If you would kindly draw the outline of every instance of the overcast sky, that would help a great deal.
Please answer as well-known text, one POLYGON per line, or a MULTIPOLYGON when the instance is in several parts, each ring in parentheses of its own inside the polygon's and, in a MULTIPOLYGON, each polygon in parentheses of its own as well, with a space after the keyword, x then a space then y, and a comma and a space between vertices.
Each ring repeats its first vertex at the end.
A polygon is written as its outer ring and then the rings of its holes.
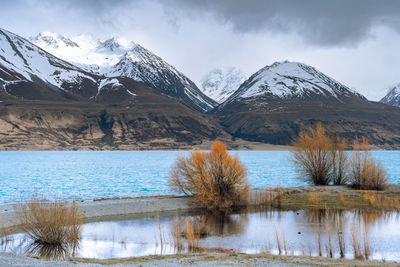
POLYGON ((371 100, 378 100, 385 95, 389 87, 400 82, 400 1, 370 0, 296 0, 290 1, 244 0, 41 0, 0 0, 0 27, 26 37, 35 35, 41 31, 51 31, 66 35, 89 34, 101 38, 117 36, 132 40, 153 51, 197 83, 211 69, 221 66, 235 66, 250 74, 273 62, 286 60, 302 62, 313 66, 328 75, 363 94, 371 100))

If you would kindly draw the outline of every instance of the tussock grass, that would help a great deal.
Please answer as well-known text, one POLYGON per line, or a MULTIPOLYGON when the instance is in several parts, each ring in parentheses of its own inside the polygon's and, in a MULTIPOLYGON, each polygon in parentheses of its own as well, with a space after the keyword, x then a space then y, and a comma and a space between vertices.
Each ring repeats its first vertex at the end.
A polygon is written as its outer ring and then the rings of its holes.
POLYGON ((20 212, 17 213, 17 219, 20 224, 22 229, 29 237, 33 239, 35 243, 48 246, 64 246, 78 243, 80 238, 80 232, 81 226, 84 222, 83 215, 78 209, 75 202, 69 205, 58 201, 50 202, 41 201, 37 199, 32 199, 31 201, 20 206, 20 212))
POLYGON ((308 200, 314 205, 316 205, 320 203, 321 201, 321 199, 315 194, 311 192, 309 194, 308 200))

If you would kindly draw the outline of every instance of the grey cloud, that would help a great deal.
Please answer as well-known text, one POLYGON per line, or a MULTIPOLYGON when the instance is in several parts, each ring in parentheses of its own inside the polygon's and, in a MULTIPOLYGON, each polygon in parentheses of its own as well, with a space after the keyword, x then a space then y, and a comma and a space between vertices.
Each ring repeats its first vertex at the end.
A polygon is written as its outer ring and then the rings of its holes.
POLYGON ((385 25, 397 30, 400 25, 400 1, 392 0, 337 0, 333 1, 313 0, 282 0, 278 1, 268 0, 177 0, 161 1, 168 9, 184 9, 192 15, 211 14, 223 22, 230 23, 236 31, 245 33, 250 32, 296 33, 307 42, 319 45, 347 45, 356 44, 369 35, 371 27, 385 25))
POLYGON ((305 42, 317 45, 327 46, 348 45, 356 45, 371 34, 371 29, 375 26, 380 26, 384 25, 400 31, 400 1, 394 0, 272 0, 155 0, 151 1, 137 0, 18 0, 12 1, 3 0, 1 5, 9 6, 28 3, 32 6, 61 11, 71 11, 99 25, 106 25, 112 28, 115 20, 122 16, 129 14, 129 10, 140 10, 141 6, 151 3, 157 3, 163 7, 171 25, 178 27, 181 19, 189 19, 194 18, 201 19, 205 15, 211 15, 221 23, 230 24, 237 33, 293 33, 299 35, 305 42))

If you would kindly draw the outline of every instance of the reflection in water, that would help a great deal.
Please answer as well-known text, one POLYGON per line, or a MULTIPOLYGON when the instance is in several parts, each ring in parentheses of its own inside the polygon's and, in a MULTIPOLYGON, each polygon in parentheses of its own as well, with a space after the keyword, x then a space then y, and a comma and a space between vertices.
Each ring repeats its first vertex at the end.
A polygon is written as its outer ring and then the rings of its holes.
POLYGON ((231 214, 190 214, 160 217, 149 217, 137 219, 127 217, 112 221, 87 223, 82 226, 82 238, 79 244, 66 248, 52 248, 35 245, 23 234, 18 234, 11 236, 14 241, 10 242, 3 250, 22 254, 34 255, 47 258, 66 258, 75 256, 89 258, 116 258, 162 254, 170 254, 188 252, 190 244, 197 246, 202 249, 196 251, 207 251, 221 249, 233 250, 248 253, 257 253, 266 251, 277 254, 322 256, 340 258, 368 257, 372 259, 400 260, 400 245, 398 241, 400 237, 399 216, 397 212, 386 212, 378 210, 350 210, 316 209, 292 211, 279 211, 271 209, 236 211, 231 214), (188 234, 190 226, 192 233, 188 234))
POLYGON ((74 257, 79 246, 78 242, 74 242, 73 244, 68 244, 63 246, 61 245, 56 245, 42 244, 35 242, 34 242, 27 246, 26 250, 26 254, 29 256, 37 256, 41 258, 55 260, 61 260, 66 259, 72 257, 74 257))

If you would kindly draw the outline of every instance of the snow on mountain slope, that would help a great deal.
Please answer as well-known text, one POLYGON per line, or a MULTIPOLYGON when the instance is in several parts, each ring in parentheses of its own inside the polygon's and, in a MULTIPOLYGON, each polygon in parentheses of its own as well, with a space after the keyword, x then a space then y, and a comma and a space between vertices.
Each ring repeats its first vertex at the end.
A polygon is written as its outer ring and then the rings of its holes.
POLYGON ((64 36, 53 33, 42 33, 37 36, 29 39, 34 43, 59 57, 69 61, 88 71, 109 77, 125 76, 141 82, 148 86, 153 88, 162 93, 188 105, 197 110, 204 112, 216 106, 216 102, 211 99, 202 93, 193 82, 171 65, 164 61, 164 60, 138 44, 119 38, 113 38, 106 40, 96 40, 92 37, 83 35, 72 38, 68 38, 64 36), (76 46, 70 45, 70 42, 64 42, 71 39, 76 46))
POLYGON ((220 68, 215 68, 205 75, 201 81, 201 89, 203 93, 212 99, 219 103, 223 102, 237 90, 241 84, 245 81, 247 77, 240 69, 233 67, 222 67, 220 68))
POLYGON ((24 80, 31 81, 38 79, 55 86, 61 88, 64 82, 73 83, 81 81, 83 79, 88 79, 94 82, 96 81, 90 75, 86 74, 80 69, 67 62, 59 59, 47 53, 38 47, 29 42, 23 38, 16 35, 10 32, 0 29, 0 70, 11 75, 1 78, 5 81, 10 82, 15 82, 19 80, 24 80))
POLYGON ((325 99, 329 99, 344 103, 348 99, 360 99, 367 100, 362 95, 334 80, 312 67, 302 63, 285 61, 283 62, 277 62, 261 69, 244 82, 239 88, 227 101, 231 101, 238 98, 243 99, 248 99, 260 96, 265 96, 277 99, 315 99, 317 98, 321 100, 325 99))
MULTIPOLYGON (((100 96, 102 102, 115 102, 129 100, 136 95, 127 88, 118 80, 122 77, 116 78, 108 78, 96 75, 86 71, 54 56, 45 51, 23 38, 10 32, 0 29, 0 89, 4 90, 7 94, 16 97, 25 99, 42 100, 89 99, 97 100, 100 96), (112 99, 103 96, 112 94, 112 99)), ((65 37, 46 36, 42 36, 47 43, 55 48, 61 46, 75 48, 79 47, 76 43, 65 37)))
POLYGON ((400 108, 400 83, 391 88, 390 91, 379 101, 382 103, 394 106, 399 106, 400 108))

